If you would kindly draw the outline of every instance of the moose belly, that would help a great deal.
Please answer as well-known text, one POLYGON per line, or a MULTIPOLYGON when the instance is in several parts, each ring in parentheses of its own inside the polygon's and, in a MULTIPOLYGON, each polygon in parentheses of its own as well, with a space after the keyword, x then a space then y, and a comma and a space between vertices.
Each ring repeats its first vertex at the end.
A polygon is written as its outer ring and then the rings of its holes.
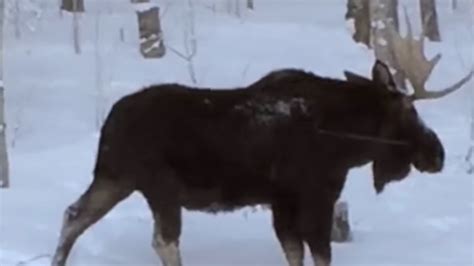
POLYGON ((180 198, 181 204, 184 208, 191 210, 215 213, 220 212, 229 212, 243 207, 270 203, 271 193, 269 186, 264 187, 254 183, 252 186, 217 186, 206 188, 201 188, 186 186, 181 189, 180 198))

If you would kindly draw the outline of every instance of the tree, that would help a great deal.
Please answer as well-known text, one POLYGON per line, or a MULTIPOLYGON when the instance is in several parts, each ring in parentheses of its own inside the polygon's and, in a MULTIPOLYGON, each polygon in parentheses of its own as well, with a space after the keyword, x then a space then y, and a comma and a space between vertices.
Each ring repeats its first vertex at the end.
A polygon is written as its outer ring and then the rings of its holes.
POLYGON ((454 10, 458 8, 458 1, 456 0, 452 0, 451 4, 452 2, 452 9, 454 10))
POLYGON ((435 0, 420 0, 420 9, 421 13, 422 25, 424 36, 426 36, 429 40, 438 42, 442 40, 441 39, 438 23, 437 13, 436 8, 436 4, 435 0))
POLYGON ((247 0, 247 9, 254 10, 254 0, 247 0))
POLYGON ((180 51, 168 45, 169 50, 187 62, 188 72, 190 76, 191 82, 196 85, 198 82, 196 75, 194 64, 194 57, 196 56, 198 48, 197 43, 196 33, 195 26, 195 9, 193 0, 187 0, 188 6, 187 4, 185 19, 184 37, 183 41, 184 47, 184 52, 180 52, 180 51))
POLYGON ((389 29, 392 29, 398 32, 399 27, 398 14, 398 0, 370 0, 370 9, 372 40, 372 44, 374 48, 376 58, 382 61, 392 68, 391 69, 394 73, 394 78, 398 88, 406 90, 405 76, 403 68, 400 67, 395 59, 393 52, 393 43, 392 39, 393 35, 389 29))
MULTIPOLYGON (((471 112, 470 131, 470 143, 467 154, 465 159, 468 167, 467 171, 470 175, 474 173, 474 103, 471 103, 471 112)), ((473 97, 470 99, 474 99, 474 93, 473 91, 473 97)))
POLYGON ((73 14, 73 21, 72 25, 73 29, 73 43, 76 54, 81 54, 80 37, 79 17, 79 13, 81 13, 85 12, 84 4, 84 0, 62 0, 61 5, 61 9, 69 12, 73 14))
POLYGON ((5 110, 4 86, 3 77, 3 27, 5 15, 5 5, 4 0, 0 0, 0 188, 8 188, 10 183, 9 180, 9 167, 7 149, 6 135, 5 110))
MULTIPOLYGON (((226 0, 225 2, 225 6, 227 13, 232 14, 239 18, 241 17, 241 11, 240 0, 226 0)), ((247 6, 248 9, 249 7, 249 2, 248 0, 246 4, 247 6)), ((250 3, 253 9, 253 1, 249 1, 252 2, 250 3)))
POLYGON ((164 44, 163 33, 161 27, 160 16, 159 14, 160 8, 148 2, 148 0, 131 0, 134 4, 137 15, 138 21, 140 44, 140 52, 144 58, 160 58, 164 56, 166 52, 164 44))
POLYGON ((240 18, 241 17, 240 2, 239 0, 235 0, 234 4, 235 8, 235 13, 236 17, 240 18))
POLYGON ((345 15, 345 18, 347 22, 352 24, 354 32, 352 38, 357 43, 362 43, 371 48, 371 34, 370 17, 369 0, 347 0, 347 11, 345 15))
POLYGON ((75 12, 81 12, 81 13, 85 12, 84 1, 85 0, 61 0, 61 9, 72 13, 75 12))
POLYGON ((95 27, 95 47, 94 51, 95 63, 95 78, 96 94, 97 92, 96 99, 96 129, 100 131, 100 127, 101 128, 106 116, 106 111, 104 107, 105 103, 103 87, 103 61, 101 56, 100 41, 100 29, 101 15, 100 11, 96 14, 95 27))
POLYGON ((20 39, 21 35, 20 25, 21 23, 21 19, 20 4, 21 0, 16 0, 14 6, 14 21, 15 35, 16 39, 20 39))
POLYGON ((16 39, 20 39, 22 34, 22 29, 25 27, 31 31, 35 31, 35 24, 42 16, 42 4, 35 0, 4 0, 4 14, 8 14, 4 19, 4 23, 5 27, 9 27, 6 25, 12 25, 14 35, 16 39))
POLYGON ((347 242, 352 240, 352 234, 350 225, 349 220, 349 212, 348 203, 344 201, 337 201, 334 207, 333 224, 332 223, 331 240, 334 242, 347 242))

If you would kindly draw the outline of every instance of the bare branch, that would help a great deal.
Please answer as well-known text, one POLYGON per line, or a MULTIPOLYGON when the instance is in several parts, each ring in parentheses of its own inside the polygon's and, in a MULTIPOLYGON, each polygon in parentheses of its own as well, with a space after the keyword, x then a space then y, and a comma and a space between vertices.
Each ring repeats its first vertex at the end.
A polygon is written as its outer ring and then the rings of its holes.
POLYGON ((168 49, 179 57, 186 61, 190 61, 192 58, 192 56, 185 55, 185 54, 174 48, 170 46, 166 45, 167 50, 168 49))
POLYGON ((161 16, 160 14, 162 21, 166 16, 166 15, 172 4, 170 2, 166 2, 161 12, 161 16))
POLYGON ((185 27, 184 32, 184 40, 183 38, 184 46, 184 52, 180 52, 180 51, 170 46, 166 45, 164 46, 168 49, 173 53, 187 62, 188 71, 190 76, 191 81, 195 84, 197 84, 197 80, 195 70, 193 59, 197 53, 197 42, 195 33, 194 4, 192 0, 188 0, 187 15, 186 13, 187 18, 185 27))
POLYGON ((251 62, 247 62, 247 63, 242 71, 242 79, 246 79, 245 78, 249 69, 251 65, 251 62))
POLYGON ((35 256, 26 260, 20 261, 15 265, 17 266, 24 266, 41 259, 45 258, 49 258, 52 256, 49 254, 42 254, 35 256))

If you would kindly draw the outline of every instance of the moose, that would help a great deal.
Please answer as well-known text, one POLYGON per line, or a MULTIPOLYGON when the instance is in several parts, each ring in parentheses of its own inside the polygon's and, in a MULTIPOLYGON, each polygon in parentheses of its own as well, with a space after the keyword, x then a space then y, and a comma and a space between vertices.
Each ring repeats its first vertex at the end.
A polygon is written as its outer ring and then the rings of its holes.
MULTIPOLYGON (((245 206, 264 204, 271 207, 273 228, 289 266, 303 266, 304 246, 308 244, 315 266, 329 266, 331 262, 330 236, 334 205, 339 197, 350 169, 372 163, 373 182, 376 192, 381 193, 388 183, 401 180, 409 175, 412 165, 420 172, 436 173, 442 171, 445 158, 444 148, 437 134, 422 121, 414 105, 417 95, 409 95, 398 90, 387 65, 377 59, 372 68, 372 78, 366 78, 346 70, 346 80, 323 77, 299 69, 281 69, 269 73, 259 80, 245 87, 230 89, 215 89, 195 88, 178 84, 164 84, 151 86, 123 97, 114 104, 101 130, 96 163, 91 184, 78 200, 66 209, 59 242, 52 261, 53 266, 64 266, 76 239, 120 202, 136 191, 144 196, 154 218, 152 246, 165 266, 183 266, 179 245, 183 209, 212 213, 229 212, 245 206)), ((459 87, 466 82, 465 78, 453 86, 459 87)))

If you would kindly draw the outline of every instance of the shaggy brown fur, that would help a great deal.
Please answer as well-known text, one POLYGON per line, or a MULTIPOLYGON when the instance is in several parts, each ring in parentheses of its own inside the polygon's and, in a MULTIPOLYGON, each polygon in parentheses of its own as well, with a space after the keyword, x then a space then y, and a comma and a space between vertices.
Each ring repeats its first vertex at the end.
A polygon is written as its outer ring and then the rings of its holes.
POLYGON ((147 200, 155 218, 154 247, 166 266, 180 266, 179 239, 181 231, 181 207, 210 212, 229 211, 253 204, 271 204, 274 229, 291 266, 301 266, 303 262, 303 244, 308 244, 315 262, 328 266, 331 259, 330 237, 333 207, 341 192, 349 169, 373 162, 374 186, 379 193, 387 183, 407 177, 412 164, 420 171, 438 172, 442 170, 444 159, 443 146, 434 132, 425 126, 407 97, 394 90, 392 77, 384 63, 375 62, 372 81, 347 72, 347 81, 325 78, 298 70, 281 70, 270 73, 257 82, 245 88, 226 90, 197 89, 175 84, 152 86, 123 98, 114 105, 102 129, 97 161, 92 184, 76 203, 66 210, 61 238, 53 262, 55 266, 64 265, 70 250, 79 235, 135 190, 141 192, 147 200))

